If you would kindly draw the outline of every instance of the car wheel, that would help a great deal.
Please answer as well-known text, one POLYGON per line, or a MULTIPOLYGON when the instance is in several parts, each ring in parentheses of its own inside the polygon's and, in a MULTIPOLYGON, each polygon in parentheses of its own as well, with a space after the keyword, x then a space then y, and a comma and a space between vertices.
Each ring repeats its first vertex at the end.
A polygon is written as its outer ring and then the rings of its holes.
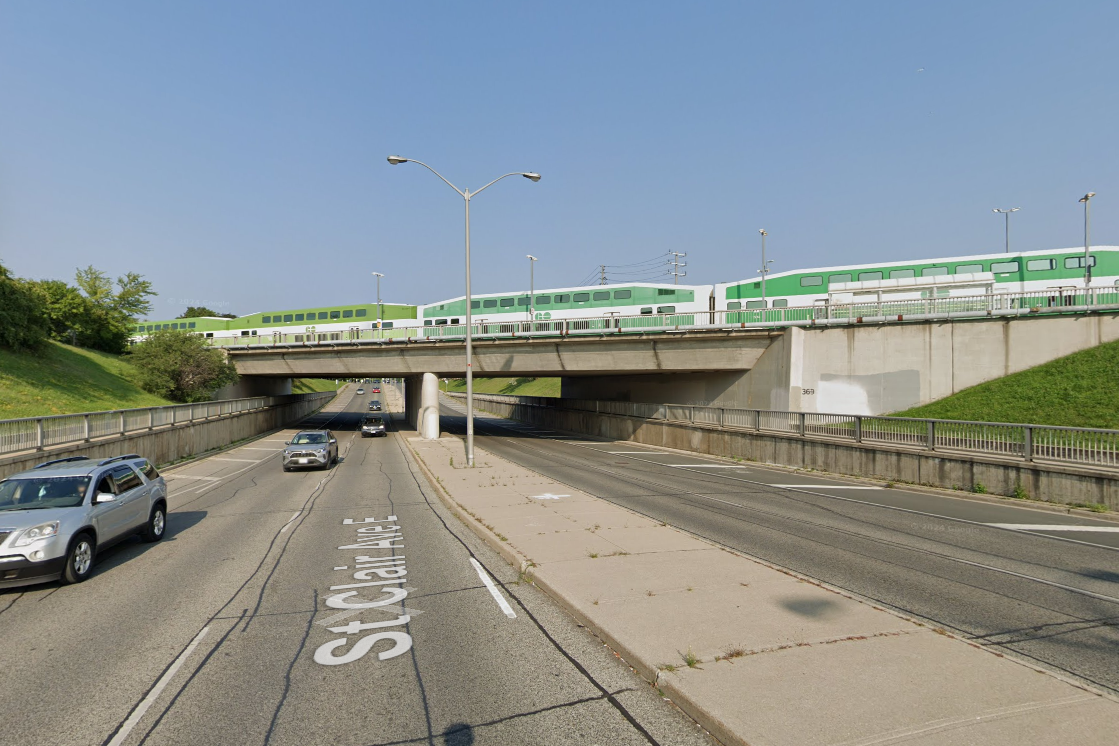
POLYGON ((149 520, 142 534, 142 539, 146 542, 153 543, 162 539, 166 528, 166 507, 161 503, 153 507, 149 520))
POLYGON ((283 467, 282 467, 284 472, 290 472, 291 470, 289 466, 287 465, 283 465, 283 467))
POLYGON ((81 533, 74 539, 66 556, 65 567, 61 579, 63 583, 68 584, 80 583, 89 577, 92 570, 95 551, 94 542, 89 534, 81 533))

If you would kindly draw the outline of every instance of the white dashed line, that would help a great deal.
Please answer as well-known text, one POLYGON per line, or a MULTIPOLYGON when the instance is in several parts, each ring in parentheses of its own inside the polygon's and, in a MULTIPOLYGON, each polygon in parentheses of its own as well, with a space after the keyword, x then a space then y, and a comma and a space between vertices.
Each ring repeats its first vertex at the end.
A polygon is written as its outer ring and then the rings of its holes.
POLYGON ((279 532, 284 533, 296 519, 300 516, 302 511, 298 511, 294 513, 287 523, 286 522, 279 532))
POLYGON ((665 466, 680 468, 722 468, 743 469, 748 467, 741 465, 729 465, 715 464, 702 463, 698 464, 662 464, 665 466))
POLYGON ((1106 532, 1119 533, 1119 527, 1092 526, 1059 524, 1055 525, 1029 524, 1018 524, 986 523, 987 526, 1020 531, 1070 531, 1093 532, 1106 532))
POLYGON ((207 460, 213 461, 232 462, 257 463, 261 463, 261 460, 248 459, 226 458, 216 457, 212 457, 207 460))
POLYGON ((502 610, 507 617, 511 619, 515 619, 516 615, 512 608, 500 593, 493 581, 485 571, 481 564, 471 556, 470 561, 474 567, 478 575, 502 610))
POLYGON ((811 484, 769 484, 765 486, 784 488, 807 489, 824 489, 879 490, 885 489, 883 487, 873 486, 847 485, 811 484))

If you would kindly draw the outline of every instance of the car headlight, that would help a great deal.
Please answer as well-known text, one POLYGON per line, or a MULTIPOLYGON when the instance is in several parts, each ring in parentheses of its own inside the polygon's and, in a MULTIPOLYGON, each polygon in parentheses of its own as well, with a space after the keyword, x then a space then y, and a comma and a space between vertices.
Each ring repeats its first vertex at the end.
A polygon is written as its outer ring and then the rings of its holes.
POLYGON ((38 525, 24 531, 12 544, 13 547, 19 547, 26 546, 40 540, 49 538, 57 535, 61 524, 57 521, 53 521, 38 525))

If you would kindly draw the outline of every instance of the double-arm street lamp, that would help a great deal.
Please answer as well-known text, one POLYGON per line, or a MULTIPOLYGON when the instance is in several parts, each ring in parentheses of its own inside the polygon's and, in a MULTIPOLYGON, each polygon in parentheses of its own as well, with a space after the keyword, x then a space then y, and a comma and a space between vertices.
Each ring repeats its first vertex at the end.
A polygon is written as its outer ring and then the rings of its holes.
POLYGON ((1005 218, 1005 249, 1006 253, 1009 253, 1009 214, 1018 211, 1021 209, 1016 207, 1017 208, 1003 209, 993 208, 994 213, 1004 214, 1005 218))
POLYGON ((380 286, 380 279, 385 275, 378 272, 372 272, 371 274, 376 277, 377 316, 377 328, 379 333, 378 336, 383 336, 383 312, 381 303, 380 286))
POLYGON ((1084 257, 1085 285, 1086 291, 1090 286, 1091 282, 1090 249, 1090 200, 1097 193, 1089 192, 1077 201, 1084 204, 1085 227, 1084 231, 1085 239, 1085 253, 1084 257))
POLYGON ((534 263, 539 259, 532 255, 525 255, 530 261, 530 291, 528 308, 529 306, 529 320, 532 321, 534 317, 533 297, 534 289, 534 263))
POLYGON ((540 174, 533 172, 511 172, 497 178, 476 190, 460 189, 428 165, 417 160, 391 155, 387 159, 391 165, 412 162, 422 166, 430 171, 459 194, 465 200, 465 302, 466 336, 465 346, 466 360, 467 431, 466 438, 466 453, 467 465, 473 467, 474 461, 473 436, 474 432, 473 421, 472 347, 471 279, 470 266, 470 202, 472 198, 497 182, 510 176, 520 175, 537 183, 541 178, 540 174))
POLYGON ((762 250, 762 268, 758 271, 761 276, 761 283, 762 303, 766 304, 766 276, 770 271, 769 266, 773 260, 766 260, 766 251, 765 240, 768 234, 765 229, 758 229, 761 236, 762 250))

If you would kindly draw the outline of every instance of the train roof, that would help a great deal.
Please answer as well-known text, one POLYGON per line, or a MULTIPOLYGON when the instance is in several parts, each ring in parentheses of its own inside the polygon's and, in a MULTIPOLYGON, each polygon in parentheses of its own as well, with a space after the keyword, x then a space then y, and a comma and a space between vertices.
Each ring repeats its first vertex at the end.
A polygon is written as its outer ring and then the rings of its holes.
MULTIPOLYGON (((581 286, 552 288, 542 287, 533 289, 531 294, 589 292, 607 290, 642 288, 706 291, 712 288, 712 284, 696 285, 677 285, 668 283, 628 282, 626 283, 611 283, 604 285, 581 286)), ((475 293, 470 296, 472 300, 503 297, 528 295, 528 289, 523 288, 519 290, 493 293, 475 293)), ((466 300, 464 295, 420 305, 421 308, 466 300)))

